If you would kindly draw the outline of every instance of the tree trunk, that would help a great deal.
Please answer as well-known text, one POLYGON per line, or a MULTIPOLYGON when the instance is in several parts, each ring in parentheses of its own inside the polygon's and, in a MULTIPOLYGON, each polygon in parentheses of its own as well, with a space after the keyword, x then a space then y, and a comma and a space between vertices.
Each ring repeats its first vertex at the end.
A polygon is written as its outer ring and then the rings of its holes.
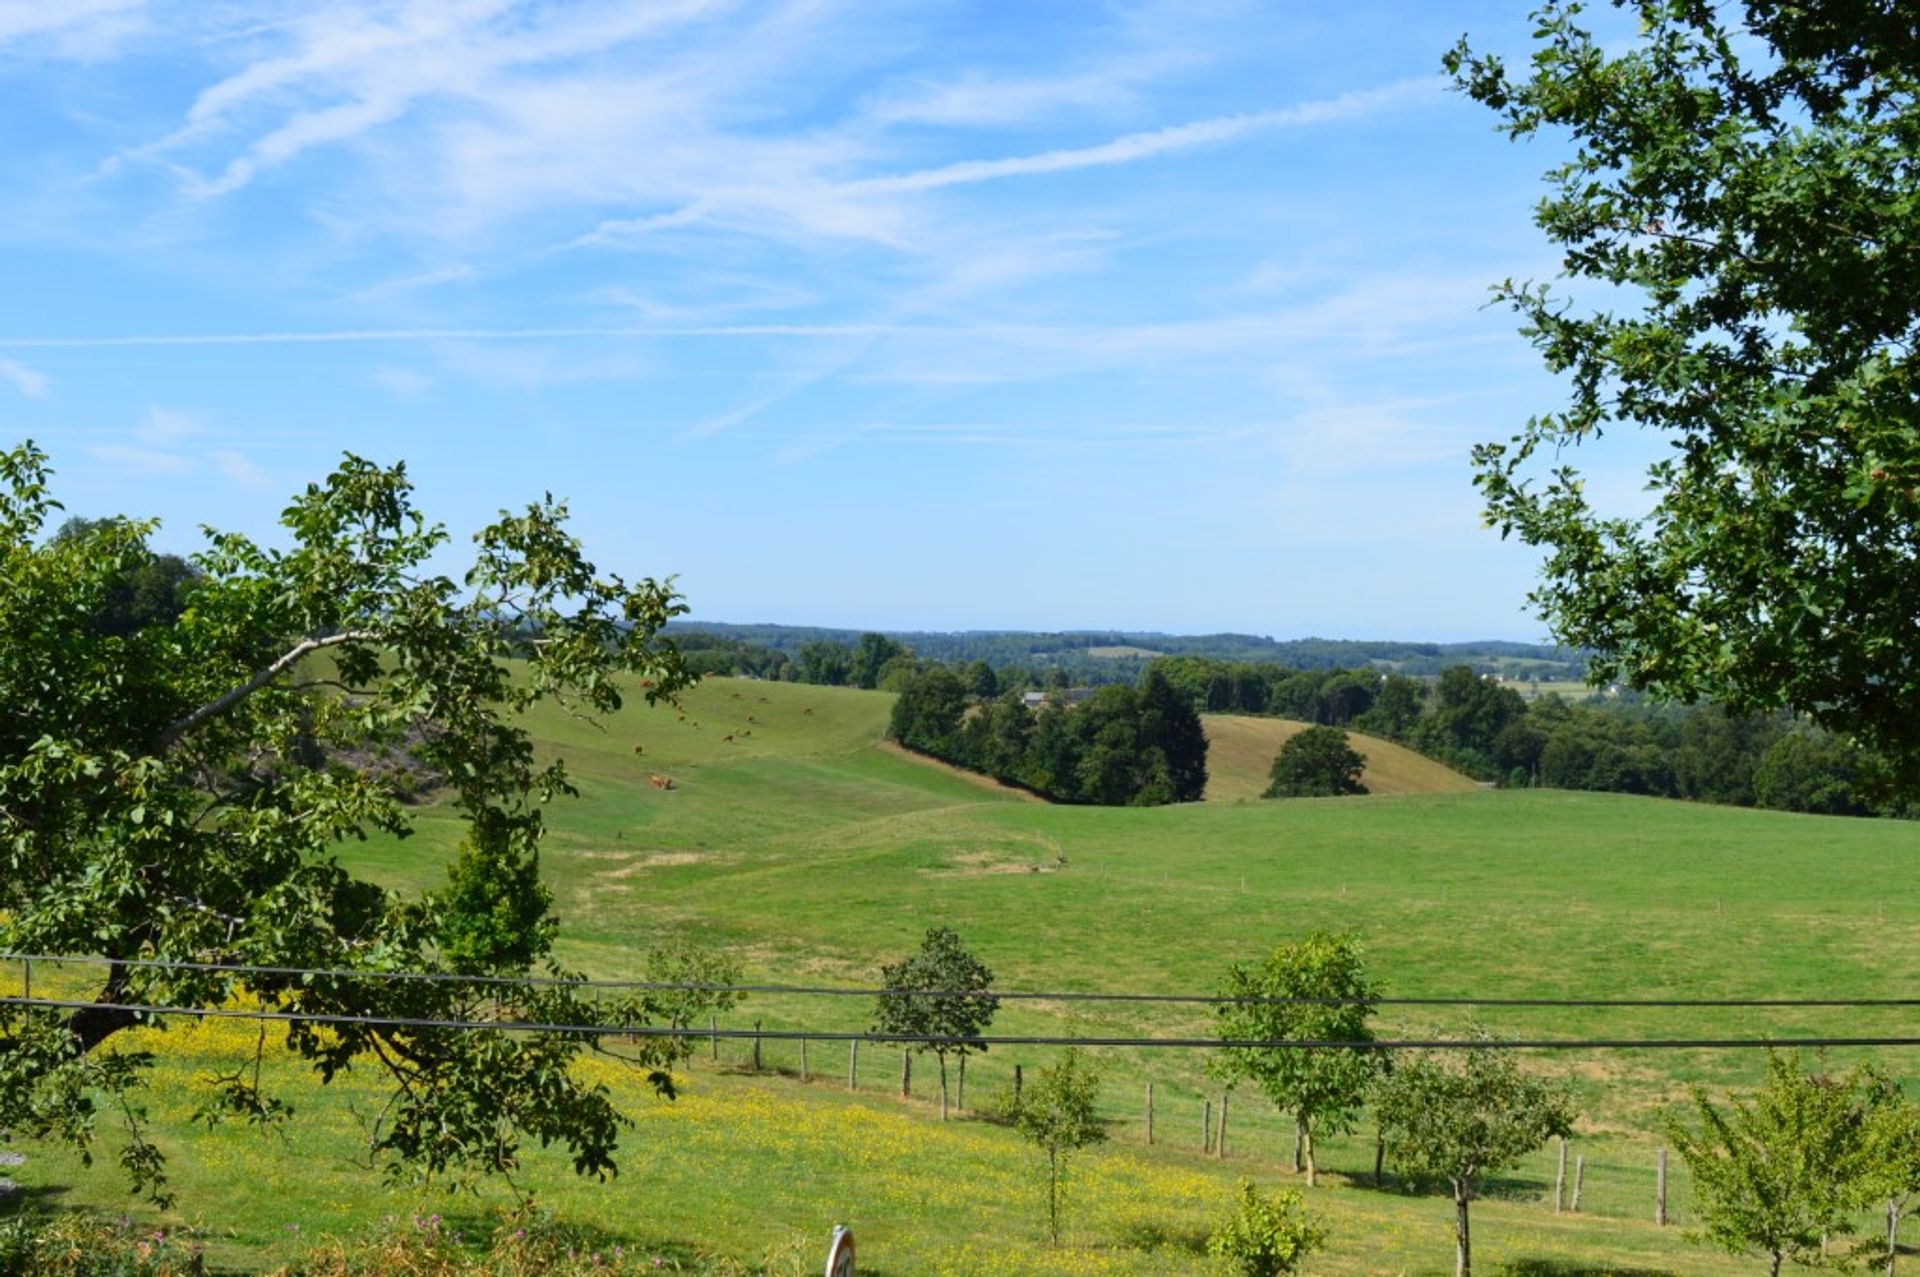
POLYGON ((1463 1183, 1456 1182, 1454 1187, 1456 1206, 1456 1277, 1471 1277, 1471 1252, 1468 1190, 1463 1183))
POLYGON ((1377 1131, 1372 1183, 1376 1189, 1382 1186, 1386 1143, 1383 1132, 1377 1131))
POLYGON ((1300 1123, 1303 1139, 1307 1185, 1314 1188, 1317 1184, 1317 1168, 1311 1119, 1303 1116, 1300 1123))
POLYGON ((955 1104, 956 1109, 965 1111, 965 1091, 966 1055, 961 1053, 958 1060, 958 1068, 955 1104))
POLYGON ((1890 1198, 1887 1203, 1887 1243, 1885 1277, 1895 1277, 1901 1204, 1898 1199, 1890 1198))
MULTIPOLYGON (((66 1028, 76 1041, 76 1054, 84 1055, 92 1051, 117 1032, 134 1027, 141 1021, 137 1012, 102 1008, 81 1008, 73 1011, 66 1021, 66 1028)), ((109 966, 107 980, 95 1000, 101 1003, 117 1003, 125 1001, 129 969, 117 961, 109 966)))
POLYGON ((1297 1174, 1303 1171, 1303 1131, 1296 1116, 1296 1127, 1294 1136, 1292 1160, 1292 1169, 1297 1174))
POLYGON ((944 1052, 938 1056, 940 1079, 940 1120, 944 1122, 948 1119, 948 1077, 944 1052))
POLYGON ((1779 1277, 1780 1272, 1783 1260, 1783 1256, 1781 1252, 1771 1252, 1770 1277, 1779 1277))

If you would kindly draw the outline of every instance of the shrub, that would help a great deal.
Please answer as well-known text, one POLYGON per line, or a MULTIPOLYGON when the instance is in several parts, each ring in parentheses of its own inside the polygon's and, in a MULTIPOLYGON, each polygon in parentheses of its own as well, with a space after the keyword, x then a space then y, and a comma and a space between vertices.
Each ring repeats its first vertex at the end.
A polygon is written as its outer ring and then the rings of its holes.
POLYGON ((1325 1232, 1316 1219, 1302 1212, 1300 1194, 1285 1189, 1271 1197, 1262 1195, 1250 1181, 1240 1180, 1238 1207, 1222 1219, 1208 1238, 1206 1252, 1236 1277, 1278 1277, 1296 1272, 1301 1260, 1325 1244, 1325 1232))

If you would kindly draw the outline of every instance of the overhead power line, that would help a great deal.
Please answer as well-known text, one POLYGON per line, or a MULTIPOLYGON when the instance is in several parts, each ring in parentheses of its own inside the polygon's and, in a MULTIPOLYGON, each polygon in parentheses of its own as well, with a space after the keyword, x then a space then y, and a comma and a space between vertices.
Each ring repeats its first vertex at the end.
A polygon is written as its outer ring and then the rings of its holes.
POLYGON ((289 1011, 247 1008, 196 1008, 72 999, 0 996, 0 1007, 79 1011, 117 1011, 151 1018, 180 1017, 400 1029, 560 1034, 601 1038, 757 1039, 762 1041, 857 1042, 913 1046, 1060 1046, 1176 1049, 1457 1050, 1577 1050, 1782 1049, 1842 1047, 1920 1047, 1920 1036, 1829 1036, 1758 1038, 1451 1038, 1351 1040, 1182 1037, 1028 1035, 929 1035, 859 1031, 697 1028, 672 1026, 571 1024, 516 1020, 451 1019, 289 1011))
MULTIPOLYGON (((958 998, 979 996, 980 991, 771 984, 738 984, 533 976, 517 977, 336 968, 308 968, 158 959, 115 959, 92 955, 77 956, 0 953, 0 962, 84 965, 286 977, 451 983, 491 987, 558 987, 646 992, 732 992, 744 994, 875 998, 888 997, 958 998)), ((1920 1008, 1920 997, 1902 998, 1591 998, 1435 996, 1326 998, 1093 991, 986 990, 1000 1000, 1211 1005, 1270 1005, 1645 1009, 1770 1008, 1920 1008)))

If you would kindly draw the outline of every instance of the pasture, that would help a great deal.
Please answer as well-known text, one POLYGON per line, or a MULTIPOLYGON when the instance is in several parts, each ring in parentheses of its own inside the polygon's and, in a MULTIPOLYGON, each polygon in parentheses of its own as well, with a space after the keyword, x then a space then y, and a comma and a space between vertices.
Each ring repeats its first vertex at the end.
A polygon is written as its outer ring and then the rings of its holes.
MULTIPOLYGON (((1053 807, 878 746, 890 699, 877 693, 717 678, 685 696, 683 711, 631 709, 603 730, 559 716, 539 720, 541 736, 568 756, 584 794, 555 809, 544 865, 562 919, 562 958, 595 976, 631 976, 646 945, 679 935, 738 954, 753 982, 868 985, 932 925, 953 926, 1009 990, 1210 993, 1226 967, 1314 927, 1354 931, 1389 996, 1610 997, 1910 996, 1920 951, 1920 909, 1909 871, 1920 833, 1912 824, 1791 816, 1604 795, 1527 792, 1400 792, 1355 799, 1215 802, 1142 810, 1053 807)), ((764 1074, 744 1072, 749 1047, 736 1040, 694 1057, 681 1102, 653 1101, 611 1061, 598 1064, 637 1120, 616 1184, 576 1183, 554 1159, 535 1157, 527 1179, 554 1210, 687 1265, 715 1253, 753 1264, 840 1219, 861 1228, 863 1273, 1202 1273, 1193 1244, 1245 1174, 1270 1187, 1285 1182, 1291 1128, 1244 1088, 1233 1096, 1228 1159, 1201 1155, 1201 1104, 1219 1094, 1196 1051, 1100 1049, 1112 1143, 1086 1157, 1067 1249, 1046 1253, 1033 1155, 1007 1130, 971 1117, 942 1126, 932 1116, 929 1060, 913 1101, 898 1099, 899 1053, 862 1048, 858 1092, 846 1090, 846 1049, 814 1046, 805 1085, 792 1044, 764 1043, 764 1074), (1145 1145, 1143 1095, 1156 1089, 1156 1143, 1145 1145)), ((1741 1087, 1761 1076, 1760 1054, 1697 1050, 1529 1053, 1529 1066, 1573 1078, 1584 1114, 1574 1149, 1588 1161, 1585 1212, 1555 1217, 1539 1203, 1553 1172, 1543 1153, 1476 1210, 1476 1255, 1485 1271, 1560 1277, 1583 1273, 1733 1273, 1743 1268, 1650 1223, 1659 1124, 1692 1082, 1741 1087)), ((253 1039, 212 1025, 162 1035, 163 1084, 149 1098, 182 1191, 180 1211, 221 1232, 219 1259, 256 1268, 296 1253, 303 1238, 414 1209, 422 1199, 352 1164, 369 1092, 288 1079, 300 1117, 284 1143, 251 1131, 190 1129, 194 1088, 253 1039)), ((1381 1036, 1458 1032, 1470 1018, 1508 1036, 1684 1037, 1907 1032, 1902 1011, 1385 1008, 1381 1036)), ((1367 1127, 1323 1150, 1332 1173, 1308 1200, 1331 1226, 1333 1248, 1308 1271, 1338 1274, 1449 1271, 1448 1205, 1441 1199, 1365 1187, 1372 1142, 1367 1127)), ((1005 1003, 995 1032, 1082 1036, 1206 1034, 1203 1008, 1040 1000, 1005 1003)), ((458 833, 452 821, 427 808, 417 838, 351 848, 353 861, 392 886, 433 887, 458 833)), ((111 1157, 84 1171, 64 1152, 35 1148, 16 1175, 33 1199, 127 1208, 111 1157)), ((872 1022, 871 1000, 754 994, 726 1026, 858 1032, 872 1022)), ((1227 776, 1246 778, 1275 721, 1210 719, 1227 776)), ((1048 1054, 1037 1048, 999 1048, 969 1064, 968 1106, 1048 1054)), ((1911 1079, 1920 1055, 1880 1052, 1881 1064, 1911 1079)), ((501 1191, 449 1207, 477 1216, 501 1191)), ((1674 1215, 1687 1219, 1685 1184, 1676 1173, 1674 1215)))
MULTIPOLYGON (((1284 742, 1310 725, 1300 721, 1268 717, 1215 714, 1202 716, 1208 740, 1208 783, 1205 801, 1216 802, 1256 799, 1267 789, 1272 761, 1284 742)), ((1373 796, 1472 792, 1480 788, 1476 780, 1389 740, 1349 731, 1349 745, 1367 760, 1362 779, 1373 796)))

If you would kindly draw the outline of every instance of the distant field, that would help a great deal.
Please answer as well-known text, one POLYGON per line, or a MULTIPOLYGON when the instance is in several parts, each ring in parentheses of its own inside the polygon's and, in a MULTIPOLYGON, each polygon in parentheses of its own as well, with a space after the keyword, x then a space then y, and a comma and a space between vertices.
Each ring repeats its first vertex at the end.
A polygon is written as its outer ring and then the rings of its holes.
POLYGON ((1087 656, 1106 659, 1118 659, 1132 657, 1143 658, 1153 658, 1164 654, 1156 650, 1142 647, 1125 645, 1113 645, 1092 647, 1084 649, 1087 656))
MULTIPOLYGON (((1786 815, 1617 796, 1536 791, 1405 792, 1331 801, 1210 802, 1144 810, 1040 805, 879 746, 892 698, 880 693, 717 678, 686 695, 683 711, 635 708, 601 731, 555 714, 534 720, 544 738, 567 753, 584 796, 555 808, 542 870, 555 891, 565 961, 599 976, 633 975, 647 944, 685 935, 739 955, 753 981, 865 985, 933 925, 953 926, 1010 989, 1194 993, 1216 989, 1226 967, 1317 926, 1353 931, 1390 995, 1910 998, 1920 960, 1920 896, 1909 890, 1920 825, 1786 815)), ((815 1047, 814 1080, 747 1078, 696 1058, 681 1107, 649 1101, 613 1071, 606 1076, 640 1123, 614 1186, 577 1183, 548 1155, 535 1156, 527 1179, 552 1208, 675 1259, 716 1250, 760 1270, 765 1253, 845 1219, 862 1229, 862 1269, 893 1277, 1044 1273, 1191 1275, 1211 1271, 1191 1245, 1243 1176, 1283 1184, 1291 1128, 1251 1092, 1234 1093, 1231 1159, 1196 1155, 1203 1097, 1219 1097, 1199 1052, 1100 1049, 1115 1143, 1087 1162, 1072 1246, 1049 1254, 1035 1207, 1035 1164, 1009 1132, 977 1121, 938 1127, 924 1099, 897 1101, 898 1053, 862 1047, 860 1094, 844 1091, 845 1050, 815 1047), (1156 1084, 1160 1143, 1145 1147, 1140 1105, 1146 1082, 1156 1084)), ((1536 1052, 1527 1065, 1572 1079, 1583 1111, 1574 1151, 1587 1158, 1586 1214, 1554 1217, 1538 1203, 1551 1178, 1550 1155, 1536 1157, 1475 1210, 1476 1256, 1489 1275, 1730 1274, 1747 1269, 1649 1223, 1658 1124, 1691 1083, 1750 1086, 1763 1072, 1757 1052, 1536 1052)), ((409 1210, 422 1199, 353 1167, 364 1080, 289 1092, 301 1114, 290 1146, 241 1130, 189 1132, 198 1091, 251 1038, 168 1034, 166 1084, 151 1097, 157 1134, 175 1154, 183 1212, 229 1228, 218 1257, 246 1268, 289 1253, 302 1237, 409 1210)), ((1664 1037, 1905 1033, 1904 1011, 1548 1010, 1384 1008, 1383 1034, 1457 1033, 1471 1017, 1507 1035, 1664 1037)), ((1308 1195, 1335 1237, 1316 1274, 1446 1273, 1452 1259, 1443 1200, 1363 1188, 1371 1129, 1326 1144, 1327 1184, 1308 1195)), ((1188 1005, 1007 1002, 995 1032, 1090 1036, 1206 1034, 1208 1015, 1188 1005)), ((29 1194, 159 1219, 124 1198, 109 1143, 93 1171, 37 1145, 12 1175, 29 1194)), ((346 848, 350 861, 392 885, 437 886, 459 827, 430 809, 416 838, 346 848)), ((731 1025, 859 1031, 872 1022, 869 1000, 760 995, 742 1005, 731 1025)), ((1219 777, 1262 778, 1284 725, 1271 720, 1209 719, 1219 777)), ((1047 1048, 997 1048, 969 1066, 968 1095, 977 1098, 1051 1058, 1047 1048)), ((1920 1053, 1873 1054, 1900 1077, 1920 1077, 1920 1053)), ((769 1043, 768 1065, 797 1072, 797 1047, 769 1043)), ((1674 1213, 1689 1221, 1687 1186, 1676 1170, 1674 1213)), ((722 1068, 738 1069, 745 1047, 722 1045, 722 1068)))
MULTIPOLYGON (((1207 802, 1225 802, 1258 798, 1267 788, 1272 761, 1283 743, 1309 725, 1298 721, 1257 716, 1207 715, 1203 719, 1209 743, 1207 802)), ((1350 744, 1368 760, 1363 779, 1373 796, 1463 793, 1481 788, 1475 780, 1397 744, 1356 732, 1349 732, 1350 744)))
POLYGON ((1583 701, 1597 694, 1598 689, 1583 681, 1562 681, 1544 680, 1535 682, 1522 679, 1509 681, 1509 685, 1529 700, 1554 694, 1570 701, 1583 701))

